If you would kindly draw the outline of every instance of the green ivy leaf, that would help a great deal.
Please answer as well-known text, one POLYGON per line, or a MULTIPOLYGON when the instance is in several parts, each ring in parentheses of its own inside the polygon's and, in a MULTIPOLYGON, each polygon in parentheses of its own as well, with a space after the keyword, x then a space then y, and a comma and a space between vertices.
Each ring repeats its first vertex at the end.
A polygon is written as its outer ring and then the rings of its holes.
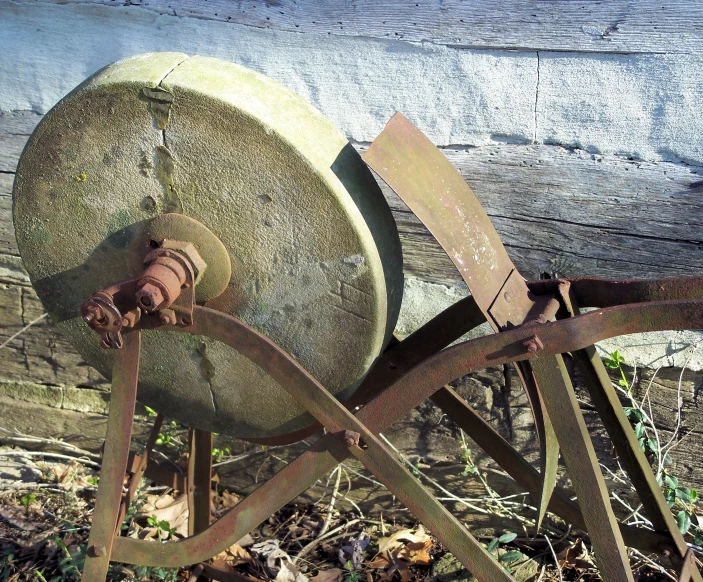
POLYGON ((690 490, 687 488, 683 487, 679 487, 677 488, 676 489, 676 496, 680 499, 687 502, 690 501, 690 490))
POLYGON ((498 540, 500 543, 505 544, 512 542, 517 536, 517 534, 512 532, 507 532, 499 537, 498 540))
POLYGON ((640 439, 644 434, 644 424, 641 422, 639 422, 635 425, 634 430, 635 434, 638 439, 640 439))
POLYGON ((679 529, 682 534, 686 534, 691 525, 690 520, 690 516, 685 510, 681 510, 677 515, 677 522, 679 529))
POLYGON ((648 439, 647 443, 649 447, 653 452, 657 452, 658 450, 658 444, 656 440, 652 438, 648 439))
POLYGON ((499 540, 497 538, 493 538, 489 544, 488 547, 488 552, 492 552, 497 548, 499 544, 499 540))
POLYGON ((672 476, 666 475, 665 480, 667 486, 672 489, 676 489, 678 486, 678 480, 676 477, 672 476))
POLYGON ((522 558, 523 554, 519 551, 515 550, 515 551, 506 552, 505 554, 501 555, 499 559, 501 562, 505 562, 510 563, 522 558))
POLYGON ((669 508, 672 508, 675 503, 676 497, 675 491, 670 489, 665 492, 665 497, 667 504, 669 508))

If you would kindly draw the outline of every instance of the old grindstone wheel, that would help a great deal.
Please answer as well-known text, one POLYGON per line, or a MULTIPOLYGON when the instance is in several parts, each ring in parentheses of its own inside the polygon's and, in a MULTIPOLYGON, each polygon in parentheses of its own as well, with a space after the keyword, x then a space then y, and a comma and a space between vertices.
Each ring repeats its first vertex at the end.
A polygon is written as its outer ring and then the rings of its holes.
POLYGON ((534 498, 540 522, 547 509, 589 533, 604 580, 633 581, 625 546, 667 554, 683 580, 702 580, 692 553, 681 536, 592 343, 622 333, 703 327, 702 277, 635 281, 589 279, 525 282, 514 267, 488 217, 460 175, 418 129, 397 113, 363 158, 429 228, 455 264, 472 293, 400 343, 391 337, 402 295, 402 258, 394 221, 375 180, 353 148, 321 114, 285 88, 245 68, 213 59, 168 53, 135 56, 105 68, 79 86, 48 113, 31 138, 19 164, 14 191, 14 218, 20 251, 35 288, 50 315, 87 361, 113 381, 106 444, 83 580, 103 581, 110 561, 169 567, 196 564, 193 575, 228 580, 233 577, 207 562, 353 454, 406 505, 480 581, 512 580, 469 531, 402 466, 376 435, 429 397, 534 498), (139 483, 164 416, 174 417, 192 427, 187 477, 161 473, 155 477, 188 493, 190 538, 161 544, 119 536, 119 526, 139 483), (325 427, 328 431, 315 445, 212 524, 210 498, 212 431, 263 443, 291 443, 325 427), (541 448, 540 471, 536 470, 445 384, 477 369, 514 362, 531 405, 541 448), (561 353, 574 359, 654 530, 618 523, 561 353), (145 451, 140 457, 129 452, 136 398, 160 412, 145 451), (486 319, 497 333, 443 349, 486 319), (562 454, 577 497, 555 486, 558 454, 562 454), (579 307, 601 308, 580 316, 579 307))

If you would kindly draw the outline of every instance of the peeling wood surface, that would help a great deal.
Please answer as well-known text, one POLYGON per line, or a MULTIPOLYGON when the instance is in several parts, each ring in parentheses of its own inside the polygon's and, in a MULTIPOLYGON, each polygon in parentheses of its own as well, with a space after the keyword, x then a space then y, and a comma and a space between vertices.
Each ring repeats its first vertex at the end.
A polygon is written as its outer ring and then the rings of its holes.
MULTIPOLYGON (((573 51, 613 53, 688 53, 703 51, 703 5, 695 1, 669 2, 616 0, 607 2, 560 0, 546 2, 542 0, 421 0, 401 3, 388 0, 331 1, 326 0, 254 2, 243 0, 175 1, 171 0, 132 0, 128 5, 141 7, 158 15, 168 15, 243 24, 253 27, 320 35, 353 36, 432 43, 456 48, 573 51)), ((55 3, 101 4, 121 9, 125 3, 114 0, 48 0, 55 3)))

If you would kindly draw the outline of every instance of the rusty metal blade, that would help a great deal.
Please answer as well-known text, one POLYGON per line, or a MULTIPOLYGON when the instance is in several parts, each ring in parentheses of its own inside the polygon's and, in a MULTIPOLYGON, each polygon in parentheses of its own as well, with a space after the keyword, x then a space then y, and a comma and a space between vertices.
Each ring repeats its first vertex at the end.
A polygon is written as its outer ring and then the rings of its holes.
MULTIPOLYGON (((533 415, 540 448, 540 462, 541 490, 534 496, 538 509, 538 513, 536 521, 536 530, 539 531, 556 484, 558 466, 559 450, 558 440, 551 421, 545 408, 543 399, 538 386, 536 375, 529 362, 517 362, 515 367, 521 380, 533 415)), ((544 377, 539 380, 545 381, 544 377)))
POLYGON ((587 508, 582 514, 597 557, 598 565, 604 579, 615 582, 634 582, 624 542, 611 506, 608 491, 574 391, 562 358, 554 358, 536 358, 532 360, 533 369, 547 380, 541 386, 545 405, 553 420, 554 428, 560 443, 567 470, 581 508, 587 508))
POLYGON ((482 206, 462 177, 445 157, 424 134, 400 113, 396 113, 362 156, 365 162, 379 175, 410 208, 436 238, 462 275, 477 303, 487 315, 490 307, 515 268, 489 218, 482 206))
MULTIPOLYGON (((434 144, 401 113, 396 113, 363 156, 364 161, 385 181, 431 232, 458 269, 481 310, 496 331, 520 325, 531 317, 536 318, 544 309, 544 304, 550 299, 532 296, 525 282, 516 270, 486 212, 464 179, 434 144)), ((528 363, 519 365, 519 371, 534 418, 541 451, 541 469, 543 484, 539 502, 538 529, 555 485, 559 451, 559 446, 548 414, 539 395, 539 386, 545 379, 533 374, 528 363)))
POLYGON ((83 582, 97 582, 105 580, 113 547, 117 519, 119 514, 124 480, 128 460, 137 390, 140 350, 140 331, 134 331, 124 335, 124 347, 115 353, 109 411, 105 445, 93 519, 82 578, 83 582))

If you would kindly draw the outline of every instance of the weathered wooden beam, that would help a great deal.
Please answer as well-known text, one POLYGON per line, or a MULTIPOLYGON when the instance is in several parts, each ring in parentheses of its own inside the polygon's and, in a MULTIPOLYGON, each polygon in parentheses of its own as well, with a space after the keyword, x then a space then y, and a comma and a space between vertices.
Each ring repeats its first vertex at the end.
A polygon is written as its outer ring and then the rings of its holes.
MULTIPOLYGON (((692 0, 672 3, 643 0, 634 5, 629 1, 592 2, 521 0, 502 0, 497 2, 486 0, 421 0, 403 3, 391 0, 359 0, 352 2, 331 2, 324 0, 260 2, 220 0, 201 2, 197 0, 137 0, 129 3, 156 14, 244 24, 248 26, 276 30, 324 35, 355 36, 433 43, 453 47, 485 49, 516 49, 626 53, 698 53, 703 51, 701 22, 703 5, 692 0)), ((124 4, 115 0, 47 0, 54 3, 100 4, 120 9, 124 4)))
MULTIPOLYGON (((248 26, 245 18, 226 22, 153 13, 149 8, 130 5, 117 8, 95 2, 56 4, 0 1, 0 78, 10 79, 0 94, 0 110, 28 109, 44 112, 98 68, 140 52, 171 51, 210 55, 238 63, 277 80, 313 104, 347 135, 359 141, 372 141, 395 111, 400 110, 436 144, 474 146, 542 143, 559 144, 604 154, 703 165, 703 52, 614 54, 555 51, 549 42, 536 50, 455 48, 430 42, 414 42, 332 34, 305 34, 248 26)), ((594 10, 602 10, 594 21, 620 22, 619 3, 587 3, 594 10)), ((686 38, 698 38, 693 4, 663 10, 691 21, 686 38)), ((495 18, 518 18, 523 13, 505 3, 495 18)), ((583 10, 577 2, 556 2, 566 10, 583 10)), ((621 18, 640 15, 640 2, 621 18)), ((413 8, 393 7, 400 14, 413 8)), ((464 5, 461 10, 471 15, 473 9, 464 5)), ((570 12, 566 22, 579 21, 570 12)), ((563 32, 555 27, 553 35, 558 38, 563 32)), ((577 35, 589 36, 583 32, 578 24, 577 35)), ((551 2, 543 9, 552 14, 551 2)), ((684 40, 671 46, 688 46, 684 40)), ((378 21, 378 12, 368 12, 378 21)))

